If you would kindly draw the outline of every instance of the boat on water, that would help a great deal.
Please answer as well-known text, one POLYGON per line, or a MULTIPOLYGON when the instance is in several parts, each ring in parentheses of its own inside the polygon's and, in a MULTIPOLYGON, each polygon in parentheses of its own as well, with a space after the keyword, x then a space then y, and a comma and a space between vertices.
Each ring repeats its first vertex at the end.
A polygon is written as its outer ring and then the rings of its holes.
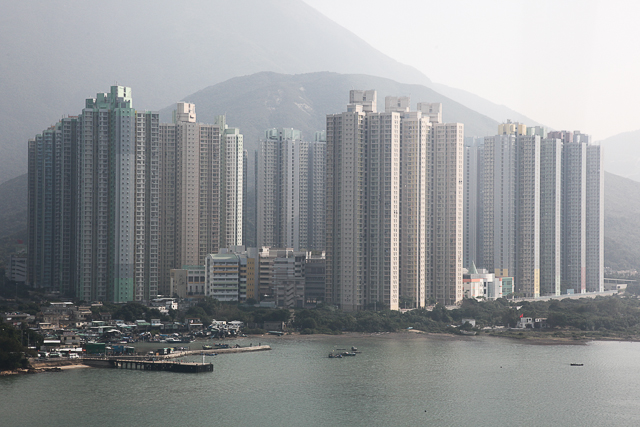
POLYGON ((329 352, 328 358, 341 358, 343 357, 342 354, 334 354, 332 351, 330 354, 329 352))
POLYGON ((355 357, 356 355, 356 353, 354 352, 344 352, 343 351, 342 356, 349 357, 355 357))
POLYGON ((584 366, 584 364, 582 363, 571 363, 570 366, 584 366))
POLYGON ((202 348, 204 350, 211 350, 212 348, 212 346, 210 345, 203 345, 202 348))

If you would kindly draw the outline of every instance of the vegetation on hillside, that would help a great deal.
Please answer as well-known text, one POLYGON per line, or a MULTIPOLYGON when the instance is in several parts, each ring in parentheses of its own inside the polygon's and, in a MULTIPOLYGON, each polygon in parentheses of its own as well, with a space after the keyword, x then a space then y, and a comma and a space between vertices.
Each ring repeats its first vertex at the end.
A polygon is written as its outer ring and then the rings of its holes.
MULTIPOLYGON (((307 334, 339 334, 345 332, 393 332, 405 329, 412 329, 435 333, 460 333, 462 320, 467 318, 476 319, 476 331, 486 327, 514 328, 521 317, 546 318, 548 327, 545 333, 561 336, 566 332, 570 336, 574 331, 593 338, 620 337, 640 337, 640 299, 633 296, 627 297, 605 297, 570 299, 531 302, 527 301, 514 302, 503 299, 481 302, 471 299, 464 300, 459 309, 448 310, 439 303, 431 310, 420 309, 403 312, 390 310, 345 312, 326 304, 314 309, 297 309, 293 310, 260 308, 249 305, 233 303, 222 303, 211 298, 203 299, 183 313, 171 313, 170 318, 182 321, 187 317, 199 317, 206 326, 213 320, 241 320, 247 327, 260 326, 266 321, 280 321, 289 323, 289 330, 307 334)), ((167 319, 167 316, 159 316, 157 311, 134 303, 104 306, 100 311, 113 308, 113 317, 129 321, 140 319, 158 318, 167 319)), ((640 287, 630 289, 640 295, 640 287)))
POLYGON ((0 321, 0 371, 14 370, 20 368, 28 368, 29 364, 27 356, 33 356, 37 353, 27 347, 27 343, 37 346, 42 344, 42 337, 26 327, 22 329, 18 329, 11 325, 0 321))

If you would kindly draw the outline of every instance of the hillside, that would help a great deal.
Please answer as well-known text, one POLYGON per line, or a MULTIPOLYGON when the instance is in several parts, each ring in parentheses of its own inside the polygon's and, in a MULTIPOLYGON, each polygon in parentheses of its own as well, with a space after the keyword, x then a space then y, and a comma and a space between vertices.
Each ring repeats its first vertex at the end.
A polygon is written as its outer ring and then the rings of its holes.
POLYGON ((618 270, 635 268, 640 270, 640 183, 611 173, 605 172, 605 257, 605 266, 618 270))
MULTIPOLYGON (((228 125, 239 128, 244 136, 245 146, 251 154, 266 129, 274 127, 290 127, 302 130, 304 138, 313 138, 314 132, 326 128, 326 114, 345 112, 350 89, 375 89, 378 93, 378 111, 384 111, 384 96, 411 96, 411 109, 415 110, 417 102, 441 102, 443 106, 443 119, 447 122, 462 122, 465 126, 465 135, 489 136, 497 132, 497 122, 446 97, 425 86, 399 83, 389 79, 360 74, 349 75, 325 72, 291 75, 268 72, 260 73, 231 79, 184 97, 184 101, 195 103, 198 122, 212 122, 215 115, 226 114, 228 125)), ((174 103, 160 111, 162 121, 170 121, 172 111, 176 108, 174 103)))
POLYGON ((0 184, 0 268, 3 267, 9 255, 24 246, 18 244, 19 241, 27 243, 27 184, 28 186, 27 174, 23 174, 15 178, 0 184))
POLYGON ((615 135, 600 142, 605 150, 604 162, 606 171, 640 182, 640 130, 615 135))
POLYGON ((0 184, 0 238, 10 235, 13 233, 26 229, 27 219, 27 184, 28 186, 27 174, 23 174, 15 178, 0 184))

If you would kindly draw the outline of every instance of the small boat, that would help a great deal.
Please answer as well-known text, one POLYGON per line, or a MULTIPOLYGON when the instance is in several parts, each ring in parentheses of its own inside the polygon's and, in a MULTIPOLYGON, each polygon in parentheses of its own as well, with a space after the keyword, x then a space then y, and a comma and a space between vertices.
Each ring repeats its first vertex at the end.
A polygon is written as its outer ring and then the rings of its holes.
POLYGON ((356 355, 356 353, 354 352, 344 352, 343 351, 342 356, 350 356, 355 357, 356 355))
POLYGON ((329 353, 328 358, 341 358, 343 357, 342 354, 335 354, 332 352, 333 353, 329 353))
POLYGON ((582 363, 571 363, 570 366, 584 366, 584 364, 582 363))
POLYGON ((212 348, 212 346, 210 345, 203 345, 202 348, 204 350, 211 350, 212 348))

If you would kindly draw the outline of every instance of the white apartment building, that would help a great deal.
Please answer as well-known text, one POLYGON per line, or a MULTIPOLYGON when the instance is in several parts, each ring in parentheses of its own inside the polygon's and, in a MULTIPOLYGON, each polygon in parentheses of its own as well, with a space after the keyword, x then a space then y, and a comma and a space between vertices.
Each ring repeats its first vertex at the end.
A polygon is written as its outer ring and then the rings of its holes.
POLYGON ((401 304, 421 308, 430 297, 446 304, 454 304, 462 299, 462 204, 463 126, 459 124, 443 124, 441 104, 419 103, 417 112, 409 112, 409 97, 386 97, 385 102, 386 112, 377 112, 377 95, 375 91, 352 91, 346 113, 327 115, 327 299, 348 311, 385 305, 397 310, 401 304))
POLYGON ((224 249, 219 253, 207 255, 205 265, 205 295, 210 296, 220 301, 241 301, 246 299, 247 271, 247 256, 240 254, 229 252, 224 249))
POLYGON ((540 295, 561 295, 561 278, 562 266, 561 262, 562 224, 562 140, 554 138, 546 138, 541 140, 540 181, 540 295))
POLYGON ((160 294, 170 293, 170 270, 179 269, 187 265, 204 265, 207 256, 228 245, 241 244, 244 180, 244 154, 242 136, 236 128, 227 128, 224 116, 217 116, 214 124, 197 123, 194 104, 180 102, 174 112, 174 123, 160 125, 160 236, 160 294))
POLYGON ((324 160, 326 143, 320 133, 316 133, 316 140, 312 142, 302 141, 300 131, 293 129, 268 129, 256 152, 257 164, 257 189, 256 193, 258 212, 257 226, 258 246, 290 247, 296 250, 324 250, 325 227, 324 204, 325 193, 324 182, 324 160))
MULTIPOLYGON (((475 179, 483 185, 476 195, 465 194, 466 212, 471 212, 475 203, 482 212, 482 230, 472 230, 472 221, 467 219, 465 233, 478 233, 477 256, 483 266, 500 277, 514 276, 515 291, 529 297, 544 295, 558 295, 565 289, 578 293, 602 291, 603 285, 603 226, 602 219, 603 205, 602 154, 600 146, 591 144, 589 135, 564 131, 548 132, 542 127, 527 128, 521 124, 509 122, 498 127, 504 133, 491 137, 485 137, 482 150, 484 162, 482 175, 475 179)), ((471 180, 475 173, 472 164, 465 169, 471 180)), ((466 191, 470 193, 473 189, 468 185, 466 191)))
POLYGON ((600 145, 589 144, 587 147, 586 184, 586 288, 587 292, 602 292, 604 289, 604 172, 603 153, 600 145))
POLYGON ((120 302, 148 300, 157 296, 158 269, 158 113, 148 112, 137 112, 132 108, 131 88, 113 85, 109 94, 97 94, 96 98, 87 100, 78 121, 77 182, 76 253, 79 254, 76 267, 76 296, 81 299, 120 302))
POLYGON ((376 91, 351 91, 349 104, 346 112, 327 115, 326 196, 327 212, 326 241, 327 261, 326 268, 327 300, 347 311, 356 311, 369 303, 364 299, 365 275, 365 252, 368 241, 364 224, 364 213, 366 200, 365 167, 365 122, 366 114, 376 112, 377 96, 376 91))
POLYGON ((244 164, 244 158, 243 137, 238 128, 229 128, 225 127, 223 138, 225 147, 224 155, 225 163, 222 167, 222 177, 224 181, 222 198, 224 201, 222 208, 221 224, 225 227, 220 235, 225 239, 221 242, 221 247, 239 246, 243 244, 243 220, 244 182, 243 184, 244 174, 243 170, 244 164))
POLYGON ((464 158, 464 178, 463 217, 464 229, 463 242, 464 246, 463 261, 463 266, 469 266, 472 262, 478 265, 483 265, 481 245, 484 239, 483 226, 483 212, 481 208, 483 195, 483 179, 484 157, 484 138, 480 137, 465 137, 464 158))
MULTIPOLYGON (((452 305, 463 299, 462 274, 463 248, 463 167, 464 137, 464 125, 460 123, 432 123, 432 158, 430 174, 433 178, 429 184, 430 200, 432 208, 430 229, 432 237, 431 244, 432 251, 430 259, 431 275, 430 297, 446 305, 452 305)), ((418 110, 434 110, 434 104, 418 104, 418 110)), ((441 109, 442 104, 436 104, 441 109)))

